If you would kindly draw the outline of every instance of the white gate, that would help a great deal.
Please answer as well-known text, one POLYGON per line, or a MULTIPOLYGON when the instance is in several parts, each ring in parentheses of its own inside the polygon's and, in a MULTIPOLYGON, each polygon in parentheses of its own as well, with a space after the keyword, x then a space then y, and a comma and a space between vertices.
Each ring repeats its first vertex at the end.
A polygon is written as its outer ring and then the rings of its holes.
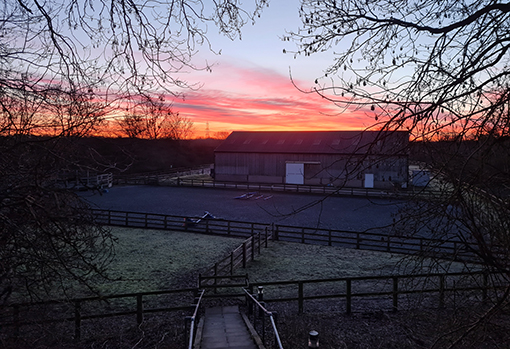
POLYGON ((304 184, 304 163, 286 163, 286 183, 289 184, 304 184))
POLYGON ((365 174, 364 187, 367 188, 374 188, 374 174, 365 174))

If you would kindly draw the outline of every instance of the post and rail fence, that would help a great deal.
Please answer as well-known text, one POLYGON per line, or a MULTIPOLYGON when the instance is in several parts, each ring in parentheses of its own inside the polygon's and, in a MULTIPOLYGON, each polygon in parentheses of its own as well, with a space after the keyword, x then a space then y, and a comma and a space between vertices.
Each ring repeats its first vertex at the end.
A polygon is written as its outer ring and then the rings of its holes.
MULTIPOLYGON (((0 326, 14 326, 14 334, 18 333, 21 326, 62 322, 74 323, 74 338, 78 341, 81 337, 83 320, 121 316, 136 315, 137 324, 141 324, 144 318, 144 314, 151 313, 177 311, 187 311, 194 308, 196 313, 190 318, 192 325, 206 289, 214 288, 216 294, 217 287, 227 288, 248 286, 248 275, 234 275, 234 271, 240 267, 245 268, 248 262, 253 261, 257 252, 260 256, 262 246, 267 247, 271 237, 266 227, 262 232, 255 233, 245 240, 227 256, 199 275, 198 288, 179 289, 100 296, 80 298, 65 300, 53 300, 40 302, 11 304, 8 312, 3 312, 1 318, 12 318, 4 324, 0 319, 0 326), (177 304, 189 298, 192 293, 196 302, 192 305, 157 306, 152 308, 145 308, 144 304, 148 297, 173 295, 179 293, 179 297, 173 297, 172 302, 177 304), (122 304, 117 306, 123 310, 108 311, 98 314, 93 312, 102 305, 108 307, 112 300, 121 300, 122 304), (56 312, 67 313, 67 316, 48 319, 35 314, 56 312), (133 299, 136 303, 136 310, 130 309, 128 305, 133 299), (51 311, 42 310, 48 307, 55 308, 51 311), (241 280, 241 283, 232 283, 232 280, 241 280), (226 284, 220 280, 226 280, 231 281, 226 284), (201 293, 198 298, 197 293, 201 293)), ((243 233, 254 231, 254 225, 242 225, 241 231, 243 233)), ((237 235, 232 231, 233 236, 237 235)))
POLYGON ((176 178, 172 181, 167 182, 162 185, 173 186, 210 188, 224 189, 243 190, 251 192, 286 192, 308 194, 363 197, 372 198, 405 198, 416 197, 425 198, 433 200, 443 196, 444 192, 427 188, 415 188, 398 190, 394 188, 392 189, 381 189, 357 187, 339 187, 324 185, 290 184, 286 183, 274 184, 266 183, 220 182, 210 179, 176 178))
POLYGON ((263 282, 256 282, 250 283, 248 288, 252 291, 255 287, 264 287, 266 295, 273 293, 279 296, 271 298, 264 297, 266 303, 297 302, 298 313, 303 313, 305 301, 332 299, 345 299, 345 314, 352 314, 353 298, 359 298, 383 299, 391 301, 390 310, 395 311, 399 310, 401 297, 405 295, 437 295, 437 308, 445 307, 446 301, 446 296, 450 294, 472 292, 478 292, 477 299, 484 301, 490 298, 489 292, 493 292, 509 287, 508 281, 503 274, 496 274, 483 271, 475 272, 461 272, 371 276, 349 277, 322 279, 298 280, 263 282), (308 290, 308 294, 304 291, 308 290))
POLYGON ((216 285, 214 278, 218 276, 230 276, 234 275, 234 271, 239 267, 246 268, 247 263, 254 260, 256 254, 260 255, 260 250, 262 246, 267 247, 271 236, 266 226, 263 233, 260 231, 242 242, 238 247, 234 249, 224 258, 217 262, 211 267, 199 275, 198 288, 205 287, 212 280, 214 285, 216 285))
MULTIPOLYGON (((264 303, 296 302, 298 314, 305 312, 305 302, 322 300, 343 299, 344 309, 347 314, 353 313, 353 300, 367 298, 378 301, 378 305, 389 301, 389 310, 396 311, 402 308, 401 303, 402 297, 416 295, 422 297, 426 295, 437 298, 437 307, 444 307, 447 302, 447 296, 463 293, 468 293, 481 302, 491 298, 501 289, 508 287, 508 281, 502 276, 481 271, 475 272, 367 276, 324 279, 259 282, 249 282, 247 275, 233 275, 241 282, 221 284, 221 288, 234 289, 233 293, 228 293, 228 297, 245 297, 244 293, 234 293, 241 287, 248 290, 252 294, 254 289, 264 287, 264 303)), ((9 333, 18 334, 21 326, 52 323, 67 323, 74 328, 74 338, 78 341, 81 337, 82 320, 86 320, 124 316, 132 316, 139 325, 143 322, 145 314, 178 311, 196 311, 197 307, 190 299, 197 299, 198 294, 202 292, 199 299, 218 296, 205 293, 206 289, 212 289, 218 285, 204 285, 202 291, 196 288, 167 290, 126 294, 122 294, 22 304, 12 304, 2 309, 1 324, 2 328, 14 328, 9 333), (157 306, 149 308, 145 306, 148 297, 167 296, 157 306), (61 315, 54 318, 46 318, 44 314, 57 314, 61 315), (99 304, 108 309, 101 312, 99 304), (120 300, 117 304, 112 300, 120 300)), ((230 275, 222 277, 233 279, 230 275)), ((217 276, 214 280, 221 278, 217 276)))
POLYGON ((125 316, 133 316, 138 325, 142 323, 146 314, 180 311, 188 311, 193 308, 190 301, 185 304, 186 300, 193 299, 197 293, 197 288, 188 288, 184 289, 178 289, 131 293, 107 295, 99 296, 45 301, 26 303, 15 303, 2 308, 1 327, 13 327, 12 333, 17 336, 22 326, 58 323, 65 323, 74 324, 74 340, 80 340, 82 336, 82 321, 87 320, 125 316), (156 301, 152 300, 155 307, 148 307, 144 304, 150 303, 150 298, 161 297, 165 300, 156 301), (48 318, 48 314, 61 314, 59 316, 48 318))
POLYGON ((262 231, 274 240, 341 247, 404 254, 419 254, 425 256, 476 263, 478 246, 475 242, 471 243, 455 239, 445 240, 414 236, 404 236, 392 235, 382 232, 341 230, 294 226, 220 219, 205 219, 163 214, 97 209, 91 209, 97 223, 113 226, 181 231, 210 234, 248 239, 262 231))

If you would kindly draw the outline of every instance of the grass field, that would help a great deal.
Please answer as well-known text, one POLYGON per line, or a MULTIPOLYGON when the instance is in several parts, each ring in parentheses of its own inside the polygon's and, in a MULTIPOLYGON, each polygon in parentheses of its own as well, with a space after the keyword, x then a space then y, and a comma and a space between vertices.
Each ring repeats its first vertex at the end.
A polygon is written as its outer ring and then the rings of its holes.
POLYGON ((150 291, 176 288, 195 287, 198 273, 210 267, 219 259, 241 244, 242 240, 222 237, 179 232, 112 227, 112 233, 118 240, 115 257, 109 268, 109 275, 114 281, 104 283, 99 286, 102 293, 107 294, 150 291))
MULTIPOLYGON (((112 228, 112 233, 118 240, 116 256, 109 269, 110 276, 115 280, 97 285, 101 292, 106 295, 195 287, 198 273, 207 269, 242 243, 242 239, 229 238, 180 232, 125 228, 112 228)), ((370 348, 374 347, 417 348, 428 344, 436 325, 429 317, 441 314, 420 312, 416 315, 410 312, 382 315, 378 312, 360 311, 360 304, 355 302, 356 312, 348 317, 343 310, 344 301, 333 301, 312 312, 313 303, 306 303, 304 314, 297 315, 295 302, 289 306, 285 303, 270 303, 270 310, 277 310, 280 315, 279 327, 286 344, 285 348, 297 348, 306 343, 306 334, 313 328, 321 333, 321 347, 330 348, 370 348)), ((251 282, 295 280, 394 274, 428 269, 430 264, 420 264, 419 268, 411 261, 404 260, 402 255, 347 249, 343 248, 270 241, 268 248, 261 248, 261 253, 245 268, 237 269, 238 274, 248 273, 251 282)), ((78 343, 70 343, 70 329, 62 336, 59 331, 45 331, 36 338, 39 343, 46 342, 56 347, 80 348, 84 347, 139 348, 181 348, 184 340, 183 318, 189 314, 185 312, 148 314, 141 325, 137 326, 133 316, 84 321, 83 340, 78 343)), ((270 292, 295 293, 295 289, 275 288, 267 287, 265 291, 269 298, 275 295, 270 292)), ((444 270, 459 271, 463 266, 453 263, 443 265, 444 270)), ((133 310, 135 303, 119 299, 121 305, 133 310)), ((305 286, 305 293, 316 291, 305 286)), ((24 344, 28 344, 33 338, 29 337, 24 344)))
MULTIPOLYGON (((195 286, 198 273, 208 268, 241 244, 243 240, 239 239, 189 233, 127 228, 112 228, 113 235, 118 238, 115 258, 110 267, 110 277, 118 280, 101 285, 104 294, 147 291, 195 286)), ((420 262, 419 267, 403 255, 380 252, 349 249, 345 248, 270 241, 268 248, 261 248, 261 255, 247 265, 246 269, 237 269, 238 274, 248 273, 251 282, 315 279, 397 274, 429 271, 430 264, 420 262)), ((441 267, 441 271, 460 271, 464 267, 459 263, 445 262, 441 267)))

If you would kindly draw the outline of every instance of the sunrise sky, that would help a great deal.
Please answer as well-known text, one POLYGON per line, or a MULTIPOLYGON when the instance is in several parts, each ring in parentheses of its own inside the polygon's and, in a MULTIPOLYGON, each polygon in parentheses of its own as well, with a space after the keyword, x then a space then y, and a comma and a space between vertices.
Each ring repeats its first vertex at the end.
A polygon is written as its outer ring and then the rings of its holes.
POLYGON ((208 123, 211 137, 217 132, 239 130, 327 130, 360 129, 373 124, 373 116, 367 110, 340 114, 340 110, 331 103, 314 94, 304 94, 291 84, 290 71, 296 84, 303 90, 309 90, 314 87, 314 82, 332 62, 333 56, 330 52, 306 57, 300 56, 295 59, 293 54, 284 54, 282 50, 292 51, 296 49, 295 42, 280 39, 288 31, 297 29, 300 22, 298 14, 298 0, 289 1, 272 1, 255 25, 247 24, 242 30, 242 40, 233 41, 215 34, 217 28, 210 28, 209 38, 215 51, 221 50, 221 55, 216 55, 203 48, 195 58, 195 64, 202 66, 206 60, 209 64, 214 64, 212 72, 198 71, 184 73, 182 77, 190 83, 202 84, 200 89, 185 92, 184 99, 174 100, 173 108, 182 115, 194 121, 196 137, 204 137, 208 123))

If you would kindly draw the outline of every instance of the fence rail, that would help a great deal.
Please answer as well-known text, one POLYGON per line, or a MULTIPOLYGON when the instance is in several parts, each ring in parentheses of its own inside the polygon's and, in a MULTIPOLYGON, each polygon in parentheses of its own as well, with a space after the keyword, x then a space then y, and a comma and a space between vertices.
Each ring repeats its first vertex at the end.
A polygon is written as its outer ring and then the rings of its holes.
MULTIPOLYGON (((304 312, 305 301, 328 299, 345 299, 345 313, 352 313, 354 299, 369 298, 379 300, 391 300, 391 310, 398 311, 401 297, 405 295, 429 295, 437 297, 438 306, 443 307, 447 302, 446 298, 449 293, 470 292, 478 292, 478 300, 485 300, 493 297, 499 289, 509 287, 507 278, 500 275, 481 271, 471 272, 369 276, 322 279, 261 282, 248 282, 248 275, 218 276, 206 277, 202 280, 237 279, 242 281, 237 283, 222 284, 218 287, 235 289, 246 288, 253 294, 253 289, 264 288, 264 303, 296 302, 299 314, 304 312)), ((139 325, 143 322, 144 314, 182 310, 193 311, 197 307, 190 301, 197 298, 199 288, 182 289, 113 295, 98 297, 92 297, 22 304, 13 304, 3 308, 1 322, 2 327, 13 327, 15 337, 21 326, 28 325, 61 322, 74 323, 74 338, 78 340, 81 336, 82 320, 133 315, 139 325), (165 300, 166 307, 159 307, 148 308, 144 306, 148 297, 167 295, 170 299, 165 300), (62 313, 62 316, 49 319, 36 317, 48 313, 62 313), (98 312, 98 302, 109 307, 106 311, 98 312), (111 302, 116 299, 121 300, 121 304, 111 302), (46 311, 44 307, 51 307, 51 311, 46 311)), ((245 296, 243 293, 232 293, 231 297, 245 296)), ((203 285, 203 290, 213 288, 215 285, 203 285)), ((208 296, 203 293, 203 298, 208 296)))
POLYGON ((157 184, 161 184, 161 180, 162 181, 175 178, 182 176, 200 174, 210 174, 210 171, 212 164, 205 165, 189 168, 182 167, 180 168, 175 168, 162 171, 156 171, 140 173, 130 174, 125 174, 115 175, 113 179, 113 183, 117 185, 138 185, 157 184))
POLYGON ((476 258, 477 244, 465 242, 458 240, 444 240, 422 237, 390 235, 385 233, 350 231, 280 225, 275 225, 273 234, 275 240, 343 247, 349 248, 406 254, 412 254, 419 253, 426 256, 447 258, 473 262, 476 258))
POLYGON ((395 275, 351 277, 327 279, 280 281, 250 283, 249 288, 252 293, 255 287, 265 287, 264 302, 297 302, 299 314, 304 311, 304 301, 309 300, 345 298, 345 312, 349 315, 352 311, 352 302, 354 298, 365 298, 392 299, 391 309, 396 312, 399 308, 399 299, 400 295, 425 294, 436 294, 438 298, 438 306, 442 308, 445 304, 445 297, 448 293, 458 292, 479 291, 481 300, 488 299, 490 290, 495 292, 499 289, 509 287, 508 282, 504 275, 490 274, 484 271, 473 272, 395 275), (267 294, 271 294, 272 290, 281 296, 274 298, 267 298, 267 294), (308 285, 310 289, 308 294, 304 291, 308 285), (321 284, 323 287, 313 287, 321 284))
POLYGON ((74 323, 74 338, 78 341, 81 337, 82 320, 114 317, 118 316, 135 315, 137 324, 143 323, 144 314, 184 310, 188 311, 192 309, 191 302, 183 303, 186 299, 193 299, 197 292, 197 288, 188 288, 186 289, 179 289, 111 295, 35 302, 12 304, 3 308, 1 326, 9 326, 14 328, 13 333, 17 336, 21 326, 66 322, 74 323), (158 306, 149 308, 143 307, 150 297, 158 296, 170 296, 172 302, 166 302, 167 306, 158 306), (50 318, 45 317, 49 314, 59 313, 63 315, 50 318), (98 305, 104 308, 98 311, 98 305), (114 300, 120 300, 115 304, 114 300))
POLYGON ((209 179, 203 179, 179 178, 174 181, 166 183, 167 185, 176 186, 230 189, 251 191, 272 192, 288 192, 312 194, 348 196, 357 196, 375 198, 404 198, 417 197, 431 199, 439 198, 444 196, 444 192, 428 188, 394 189, 381 189, 354 187, 338 187, 323 185, 289 184, 285 183, 278 184, 258 183, 220 182, 209 179))
POLYGON ((473 263, 477 262, 477 254, 478 246, 474 243, 470 243, 457 240, 444 240, 421 237, 414 237, 391 235, 383 233, 340 230, 293 226, 218 219, 200 219, 183 216, 96 209, 91 210, 97 223, 115 226, 185 231, 243 238, 249 238, 260 232, 267 232, 275 240, 342 247, 405 254, 420 254, 426 256, 464 261, 473 263))
MULTIPOLYGON (((187 310, 193 309, 195 305, 183 305, 168 307, 143 308, 144 301, 150 296, 172 295, 179 294, 178 300, 186 300, 185 294, 193 293, 197 299, 196 294, 203 288, 200 301, 204 295, 204 289, 222 287, 248 287, 248 276, 234 276, 234 271, 241 266, 245 268, 248 262, 254 260, 256 252, 260 255, 262 246, 266 247, 271 236, 266 227, 263 232, 259 231, 257 234, 253 234, 227 256, 199 275, 198 289, 191 288, 187 289, 168 290, 81 298, 66 300, 54 300, 43 302, 16 304, 9 305, 10 313, 3 313, 2 317, 6 317, 12 320, 6 322, 7 326, 14 326, 14 333, 19 333, 19 328, 26 325, 51 323, 67 321, 74 322, 74 336, 78 341, 81 337, 81 324, 83 320, 130 315, 136 315, 137 324, 142 324, 144 314, 168 311, 187 310), (99 314, 86 311, 84 304, 97 303, 106 303, 114 299, 120 299, 127 303, 131 300, 136 301, 136 310, 125 306, 123 310, 107 311, 99 314), (60 307, 62 313, 73 314, 49 319, 38 318, 28 315, 29 309, 41 309, 46 306, 60 307), (217 281, 222 279, 227 280, 243 279, 240 284, 230 283, 226 285, 222 282, 217 281), (22 322, 20 318, 31 319, 22 322), (229 274, 230 276, 219 276, 229 274)), ((136 226, 143 225, 152 228, 161 226, 154 217, 162 218, 164 222, 173 222, 175 215, 170 219, 164 219, 171 216, 146 214, 138 214, 131 212, 123 212, 120 216, 114 211, 108 211, 107 217, 112 220, 111 225, 136 226), (123 224, 119 224, 117 220, 121 215, 123 224)), ((227 224, 226 235, 235 236, 243 236, 255 230, 255 224, 241 222, 241 225, 227 224)), ((96 219, 100 220, 105 217, 101 209, 98 216, 96 211, 96 219)), ((226 225, 218 225, 224 229, 226 225)), ((0 324, 4 325, 4 321, 0 320, 0 324)), ((170 229, 170 224, 164 229, 170 229)))
POLYGON ((262 246, 267 248, 268 242, 271 238, 271 236, 266 226, 263 232, 258 232, 247 239, 227 256, 219 261, 213 266, 199 276, 199 288, 203 287, 202 286, 201 280, 208 276, 233 275, 234 271, 239 267, 246 268, 247 263, 254 260, 256 254, 260 255, 262 246))
POLYGON ((244 238, 249 238, 257 232, 264 230, 269 225, 262 223, 248 222, 218 219, 204 219, 182 216, 148 213, 110 210, 96 209, 91 209, 97 223, 113 226, 130 227, 137 228, 170 230, 196 232, 244 238))

